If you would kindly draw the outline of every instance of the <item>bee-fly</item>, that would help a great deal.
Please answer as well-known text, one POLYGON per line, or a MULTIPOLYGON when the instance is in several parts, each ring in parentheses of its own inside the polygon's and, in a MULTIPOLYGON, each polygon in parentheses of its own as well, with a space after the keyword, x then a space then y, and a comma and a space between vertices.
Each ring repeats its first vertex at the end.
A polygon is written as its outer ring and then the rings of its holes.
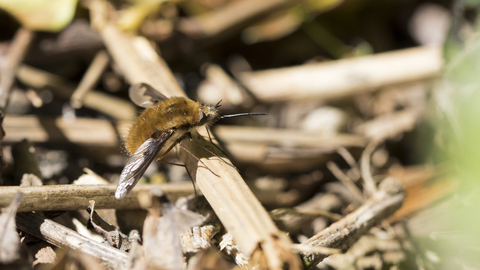
MULTIPOLYGON (((131 156, 121 174, 115 194, 115 199, 121 199, 125 197, 136 184, 154 159, 159 156, 157 160, 161 160, 168 152, 185 138, 189 136, 191 131, 200 126, 210 126, 218 120, 222 118, 250 115, 266 115, 263 113, 245 113, 219 116, 218 112, 219 102, 214 106, 204 105, 184 97, 174 97, 168 98, 164 96, 147 84, 143 83, 131 86, 129 92, 130 97, 135 104, 148 108, 142 112, 132 126, 125 142, 125 147, 131 156)), ((209 170, 216 175, 215 173, 205 166, 209 170)))

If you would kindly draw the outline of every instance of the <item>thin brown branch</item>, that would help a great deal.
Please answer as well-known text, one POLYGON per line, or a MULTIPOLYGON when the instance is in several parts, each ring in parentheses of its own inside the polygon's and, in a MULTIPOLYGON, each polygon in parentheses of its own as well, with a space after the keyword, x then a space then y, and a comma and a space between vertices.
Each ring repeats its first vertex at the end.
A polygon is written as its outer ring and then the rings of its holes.
POLYGON ((14 82, 15 76, 17 69, 20 65, 24 58, 34 36, 34 32, 28 29, 21 27, 17 32, 12 42, 9 47, 9 52, 0 70, 0 109, 4 115, 8 100, 9 96, 12 86, 14 82))
MULTIPOLYGON (((400 181, 394 178, 388 178, 381 182, 379 190, 371 197, 359 208, 300 245, 309 246, 319 246, 333 248, 339 248, 345 251, 365 233, 386 218, 387 218, 400 208, 403 202, 405 195, 400 181)), ((309 255, 304 257, 311 269, 328 256, 318 255, 309 255)))
POLYGON ((342 98, 373 91, 386 86, 428 79, 439 75, 442 65, 441 47, 419 47, 418 48, 408 49, 356 58, 311 64, 301 66, 252 72, 246 72, 238 74, 238 78, 258 99, 265 102, 288 101, 302 99, 333 99, 342 98))
POLYGON ((140 203, 138 198, 139 194, 147 193, 154 188, 159 188, 167 194, 172 200, 193 194, 193 188, 191 183, 186 182, 179 184, 143 185, 137 185, 133 191, 123 200, 119 201, 114 198, 116 185, 90 185, 86 186, 74 185, 50 185, 38 187, 28 187, 8 186, 0 187, 0 208, 8 206, 15 196, 18 191, 24 192, 23 198, 18 209, 19 212, 36 211, 52 211, 75 210, 85 210, 89 205, 89 200, 94 200, 97 209, 138 209, 145 208, 140 203))
MULTIPOLYGON (((36 89, 47 88, 60 97, 67 99, 70 99, 76 86, 69 83, 62 78, 56 75, 31 67, 23 64, 18 70, 17 77, 21 82, 36 89)), ((137 114, 135 106, 131 103, 120 98, 97 91, 91 90, 84 95, 83 106, 106 114, 120 120, 132 120, 137 114)))
MULTIPOLYGON (((290 129, 278 129, 255 127, 218 126, 214 129, 216 136, 232 157, 239 163, 254 164, 267 170, 284 171, 300 171, 315 167, 328 161, 337 147, 365 147, 367 142, 363 136, 347 134, 337 134, 333 136, 320 136, 315 133, 302 132, 290 129)), ((22 137, 36 143, 52 142, 59 143, 73 143, 88 146, 93 146, 118 150, 120 142, 116 131, 117 129, 121 139, 125 137, 131 122, 125 121, 119 122, 116 129, 108 120, 77 118, 73 121, 68 121, 64 119, 40 118, 32 115, 18 116, 10 115, 5 118, 4 127, 7 132, 4 141, 7 143, 18 142, 22 137)), ((208 135, 201 133, 204 137, 208 135)))
POLYGON ((16 224, 18 229, 23 231, 36 237, 44 240, 49 243, 62 248, 78 251, 87 254, 104 262, 114 269, 120 269, 127 261, 128 257, 127 253, 121 251, 115 248, 94 241, 66 227, 51 220, 43 218, 36 214, 30 213, 18 213, 16 219, 16 224))
POLYGON ((184 19, 179 22, 179 30, 187 34, 192 37, 212 37, 233 29, 238 29, 239 25, 255 18, 259 18, 267 13, 284 6, 287 2, 284 0, 266 0, 262 1, 252 0, 248 0, 244 1, 234 1, 228 3, 223 7, 202 15, 192 18, 184 19))
POLYGON ((368 144, 368 145, 363 152, 361 158, 361 174, 364 184, 364 189, 367 196, 371 196, 377 192, 377 185, 375 181, 372 176, 371 168, 370 163, 371 165, 371 156, 374 151, 380 142, 378 141, 373 141, 368 144))
POLYGON ((360 177, 360 171, 358 167, 357 163, 355 159, 352 155, 345 147, 342 146, 337 149, 337 153, 343 157, 343 158, 351 168, 351 172, 353 173, 353 176, 350 177, 354 179, 352 179, 355 183, 360 177))
MULTIPOLYGON (((318 194, 309 200, 299 205, 294 208, 304 212, 309 212, 326 211, 334 215, 330 215, 332 221, 336 221, 342 218, 340 215, 331 213, 331 211, 335 211, 340 208, 340 206, 342 203, 340 199, 336 196, 332 194, 318 194)), ((281 229, 287 232, 294 234, 299 233, 301 229, 306 224, 312 221, 313 217, 306 215, 287 215, 275 216, 276 209, 271 212, 276 222, 277 226, 281 229)))
POLYGON ((292 247, 296 252, 304 254, 312 254, 325 255, 340 254, 341 250, 340 249, 336 249, 323 247, 319 247, 307 246, 299 244, 294 244, 292 247))
POLYGON ((316 210, 304 210, 296 208, 278 208, 271 211, 270 214, 271 215, 273 219, 281 219, 283 215, 284 216, 306 216, 312 218, 321 217, 325 217, 333 221, 337 221, 341 219, 342 217, 341 215, 329 212, 330 211, 320 210, 322 209, 316 210))
POLYGON ((74 108, 81 108, 83 104, 83 101, 88 91, 89 91, 93 88, 100 78, 103 72, 107 66, 109 62, 109 57, 106 51, 102 50, 95 55, 93 60, 79 84, 77 88, 74 91, 71 97, 70 102, 74 108))
POLYGON ((294 129, 283 129, 252 127, 229 126, 216 125, 213 132, 224 142, 237 142, 260 143, 268 145, 281 145, 295 147, 303 147, 310 148, 315 147, 323 149, 326 151, 334 152, 339 146, 352 147, 364 147, 367 142, 362 136, 353 136, 349 134, 338 134, 334 136, 324 135, 320 133, 308 132, 304 132, 294 129))
POLYGON ((350 192, 359 204, 361 204, 364 200, 363 194, 352 180, 340 170, 340 168, 333 162, 330 161, 326 163, 327 167, 337 179, 341 181, 343 184, 350 192))
MULTIPOLYGON (((81 118, 77 117, 74 121, 66 121, 59 118, 55 119, 49 118, 42 118, 32 115, 10 115, 6 117, 4 126, 8 133, 4 140, 8 142, 19 142, 21 138, 25 138, 33 142, 63 142, 60 137, 66 137, 71 143, 109 146, 116 147, 118 143, 115 131, 110 122, 105 120, 81 118), (63 132, 63 135, 56 134, 46 128, 53 125, 63 132)), ((367 143, 366 139, 362 136, 346 134, 338 134, 334 136, 319 136, 319 134, 306 132, 290 129, 281 129, 254 127, 228 126, 216 125, 214 130, 218 140, 227 145, 235 144, 242 145, 246 144, 254 146, 283 146, 293 150, 295 147, 311 149, 314 148, 323 153, 332 152, 339 147, 365 147, 367 143)), ((121 121, 117 126, 121 136, 125 136, 129 126, 133 122, 125 121, 121 121)), ((245 158, 252 158, 252 155, 244 152, 245 158)), ((202 136, 208 136, 202 132, 202 136)), ((237 149, 232 146, 232 150, 237 149)), ((264 159, 265 155, 260 157, 264 159)))
POLYGON ((339 147, 337 150, 337 153, 343 157, 344 159, 352 169, 355 168, 356 168, 356 161, 354 157, 352 155, 347 149, 343 147, 339 147))
POLYGON ((14 115, 9 115, 5 118, 4 123, 6 134, 4 141, 8 143, 17 142, 24 138, 34 143, 54 142, 55 143, 70 143, 93 146, 110 147, 119 149, 119 142, 114 127, 109 121, 103 120, 84 118, 77 118, 71 121, 60 118, 38 118, 37 116, 29 115, 18 116, 14 115))
MULTIPOLYGON (((289 264, 292 270, 300 268, 300 261, 290 249, 291 241, 277 229, 266 211, 255 197, 237 171, 216 158, 210 158, 211 154, 206 156, 203 148, 184 139, 182 143, 197 157, 220 177, 216 177, 209 171, 203 168, 199 161, 181 151, 181 158, 190 174, 204 195, 227 230, 233 234, 242 251, 249 255, 261 253, 267 264, 271 269, 281 269, 285 264, 289 264)), ((108 50, 114 60, 119 66, 128 82, 132 84, 143 82, 149 84, 166 96, 185 96, 172 73, 164 61, 158 55, 147 40, 141 37, 131 37, 122 33, 112 24, 106 23, 97 25, 108 50)), ((205 147, 210 149, 214 148, 209 141, 196 139, 205 147)), ((99 17, 97 13, 103 9, 95 10, 94 5, 91 6, 92 17, 99 17)), ((215 151, 217 155, 222 156, 222 153, 215 151)))
POLYGON ((0 175, 4 167, 3 160, 3 152, 1 148, 1 140, 3 140, 5 133, 3 126, 3 121, 6 114, 6 110, 10 94, 15 78, 16 71, 23 60, 34 37, 34 32, 28 29, 21 27, 17 32, 12 42, 9 47, 9 51, 0 70, 0 175))
POLYGON ((417 122, 420 116, 419 112, 413 109, 405 109, 397 112, 380 116, 372 120, 363 123, 356 127, 355 127, 354 131, 359 134, 363 134, 364 136, 372 139, 373 140, 384 140, 389 138, 393 138, 398 135, 404 132, 412 130, 417 122))

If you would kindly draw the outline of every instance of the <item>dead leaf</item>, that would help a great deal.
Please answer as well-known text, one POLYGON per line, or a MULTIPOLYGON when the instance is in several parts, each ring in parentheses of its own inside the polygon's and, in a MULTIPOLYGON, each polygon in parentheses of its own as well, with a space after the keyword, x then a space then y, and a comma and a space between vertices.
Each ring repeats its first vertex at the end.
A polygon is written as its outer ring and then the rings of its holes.
POLYGON ((23 195, 24 194, 19 191, 10 205, 0 216, 0 263, 8 264, 13 262, 19 257, 20 245, 20 239, 17 233, 15 223, 15 216, 20 202, 23 195))
POLYGON ((150 209, 144 224, 143 234, 144 252, 147 265, 157 268, 169 270, 179 270, 184 268, 184 259, 183 252, 180 240, 180 233, 194 226, 200 225, 203 221, 203 217, 196 213, 190 211, 177 208, 173 203, 168 200, 164 194, 155 197, 160 201, 167 202, 162 205, 163 216, 159 218, 159 208, 154 206, 150 209))
POLYGON ((38 251, 35 255, 35 261, 33 262, 33 266, 37 265, 38 264, 50 264, 54 263, 57 257, 55 252, 52 248, 52 247, 47 245, 47 246, 44 247, 38 250, 38 251))

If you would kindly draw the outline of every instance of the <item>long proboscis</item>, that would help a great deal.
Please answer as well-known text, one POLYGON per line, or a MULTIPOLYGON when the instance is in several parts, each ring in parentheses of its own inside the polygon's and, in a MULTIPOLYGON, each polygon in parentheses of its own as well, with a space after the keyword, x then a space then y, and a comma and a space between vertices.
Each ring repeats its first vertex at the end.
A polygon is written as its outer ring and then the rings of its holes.
POLYGON ((259 115, 268 115, 268 113, 240 113, 236 114, 224 115, 220 116, 220 119, 227 118, 242 116, 246 116, 259 115))

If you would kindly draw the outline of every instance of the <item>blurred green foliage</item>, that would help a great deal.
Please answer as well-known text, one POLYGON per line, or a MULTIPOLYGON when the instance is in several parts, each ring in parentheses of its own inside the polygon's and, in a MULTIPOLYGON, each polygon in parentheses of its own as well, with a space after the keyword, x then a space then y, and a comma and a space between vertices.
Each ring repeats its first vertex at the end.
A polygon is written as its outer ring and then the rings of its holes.
POLYGON ((8 0, 0 0, 0 8, 8 12, 25 27, 34 30, 57 32, 61 30, 71 22, 74 16, 78 0, 14 0, 16 1, 8 0))
MULTIPOLYGON (((431 249, 439 249, 444 263, 439 269, 448 269, 453 266, 457 269, 477 269, 480 264, 480 233, 479 229, 480 217, 480 31, 479 24, 475 22, 471 24, 472 28, 466 27, 467 23, 460 17, 456 17, 453 22, 451 31, 445 43, 444 52, 445 66, 444 71, 439 83, 435 89, 434 94, 439 120, 436 137, 440 151, 434 152, 445 154, 452 170, 448 176, 460 186, 449 202, 448 210, 444 214, 448 224, 441 224, 448 231, 438 232, 440 236, 435 239, 439 245, 431 249)), ((480 1, 468 1, 468 5, 474 4, 478 6, 480 1)))

